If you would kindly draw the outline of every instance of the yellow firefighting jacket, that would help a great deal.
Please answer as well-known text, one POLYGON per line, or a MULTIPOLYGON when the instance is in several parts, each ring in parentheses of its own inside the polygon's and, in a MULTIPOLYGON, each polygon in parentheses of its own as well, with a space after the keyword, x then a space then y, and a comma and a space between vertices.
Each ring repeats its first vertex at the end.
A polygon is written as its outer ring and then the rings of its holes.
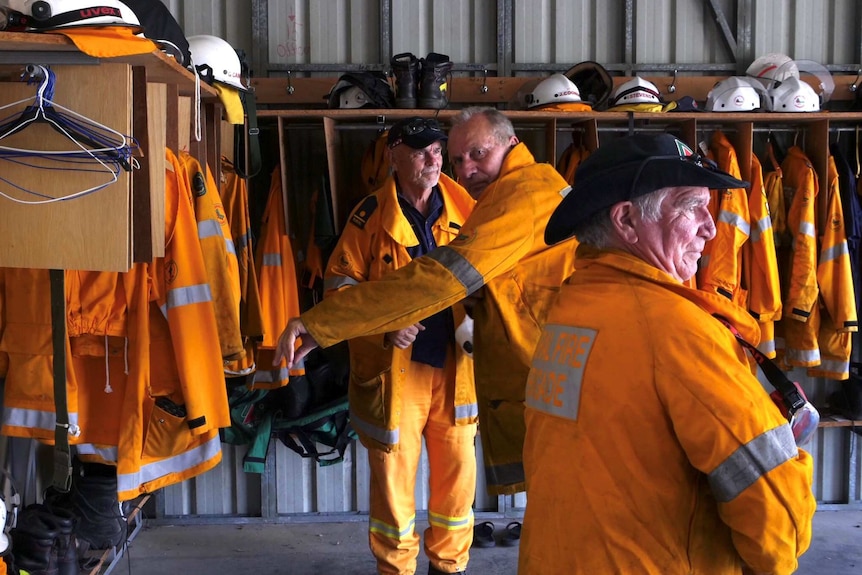
POLYGON ((219 193, 219 189, 208 167, 205 171, 197 160, 187 152, 180 152, 178 157, 188 178, 190 191, 198 224, 198 233, 204 257, 216 315, 223 358, 227 360, 237 360, 243 355, 243 344, 239 323, 239 304, 240 296, 238 263, 230 228, 219 193))
MULTIPOLYGON (((697 277, 697 286, 701 289, 717 293, 742 305, 747 304, 747 293, 741 289, 742 265, 742 247, 748 241, 750 233, 750 220, 747 189, 740 188, 723 190, 710 190, 711 198, 709 208, 715 222, 716 236, 706 244, 700 262, 697 277)), ((735 151, 728 140, 721 131, 716 130, 711 139, 709 155, 721 169, 740 179, 741 175, 735 151)))
POLYGON ((788 203, 787 224, 792 240, 791 245, 779 250, 779 265, 783 295, 783 319, 776 327, 776 345, 777 357, 784 366, 794 366, 809 367, 819 365, 820 359, 817 337, 819 325, 811 320, 819 295, 817 276, 817 252, 816 207, 819 185, 816 173, 808 158, 799 147, 794 146, 789 149, 781 167, 786 206, 788 203))
POLYGON ((749 213, 751 220, 751 231, 749 241, 743 247, 743 287, 748 291, 748 309, 761 327, 761 339, 757 346, 759 350, 771 358, 775 358, 774 321, 780 320, 782 308, 775 238, 766 195, 764 189, 762 167, 757 157, 752 154, 751 161, 749 200, 749 213))
POLYGON ((286 227, 280 168, 276 166, 271 177, 269 195, 262 221, 259 242, 255 249, 255 265, 259 273, 260 300, 263 312, 263 339, 258 345, 256 355, 257 369, 253 377, 254 387, 261 389, 274 389, 289 384, 289 375, 301 375, 305 373, 304 366, 295 366, 289 371, 283 361, 276 367, 272 366, 275 348, 282 330, 290 318, 298 316, 300 308, 299 303, 297 272, 293 249, 286 227))
POLYGON ((584 145, 577 145, 573 142, 564 151, 557 163, 557 169, 563 177, 570 185, 574 184, 576 171, 581 162, 589 156, 590 152, 584 145))
POLYGON ((522 461, 524 384, 545 313, 564 279, 573 272, 575 239, 549 247, 544 242, 545 224, 569 187, 552 165, 536 163, 526 146, 519 143, 505 158, 500 175, 483 193, 457 239, 415 260, 379 281, 361 283, 322 302, 301 316, 309 332, 323 347, 362 335, 378 334, 406 327, 451 305, 484 286, 484 296, 474 308, 474 363, 487 486, 491 494, 513 493, 524 490, 522 461))
MULTIPOLYGON (((394 178, 388 177, 377 191, 363 200, 352 213, 330 258, 325 277, 326 294, 349 288, 361 282, 378 280, 411 261, 407 248, 418 245, 419 240, 399 205, 394 178)), ((366 447, 393 450, 398 447, 403 384, 410 368, 412 348, 402 349, 384 344, 383 334, 354 338, 349 341, 350 357, 349 399, 351 423, 366 447)), ((456 237, 475 203, 467 191, 443 173, 438 183, 443 201, 443 211, 431 229, 437 246, 446 245, 456 237)), ((456 425, 475 423, 478 418, 472 360, 460 346, 455 346, 456 373, 454 395, 456 425)), ((455 325, 459 325, 465 316, 464 308, 457 303, 453 308, 455 325)))
POLYGON ((831 154, 828 159, 827 172, 828 178, 826 206, 826 214, 818 220, 825 223, 822 229, 818 229, 819 253, 817 276, 820 298, 820 323, 818 333, 818 345, 820 352, 820 366, 809 368, 808 374, 815 377, 826 377, 839 380, 849 378, 849 364, 851 348, 850 333, 858 330, 857 315, 850 257, 845 230, 843 210, 841 202, 838 173, 834 158, 831 154))
POLYGON ((797 568, 797 559, 809 546, 816 502, 812 493, 813 458, 795 445, 790 427, 752 372, 747 353, 728 328, 712 316, 721 315, 749 341, 757 341, 757 324, 744 309, 716 294, 684 287, 665 273, 626 253, 579 248, 575 274, 565 283, 549 315, 535 355, 526 390, 527 435, 524 450, 528 495, 520 545, 519 572, 548 575, 639 574, 662 575, 740 575, 743 562, 755 572, 788 575, 797 568))

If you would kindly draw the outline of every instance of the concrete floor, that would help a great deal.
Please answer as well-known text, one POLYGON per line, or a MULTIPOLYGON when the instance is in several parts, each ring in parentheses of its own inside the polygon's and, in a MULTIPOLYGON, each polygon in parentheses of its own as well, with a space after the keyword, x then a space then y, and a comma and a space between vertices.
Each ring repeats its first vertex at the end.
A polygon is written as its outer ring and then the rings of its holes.
MULTIPOLYGON (((110 573, 118 575, 228 575, 241 574, 264 575, 372 575, 377 571, 367 546, 366 523, 361 521, 345 523, 313 523, 266 525, 254 525, 151 526, 145 524, 110 573)), ((800 560, 799 575, 848 575, 862 573, 862 510, 819 511, 814 518, 814 538, 810 549, 800 560)), ((472 548, 469 572, 478 575, 517 575, 517 547, 498 546, 491 548, 472 548)), ((493 519, 499 537, 509 519, 493 519)), ((420 556, 417 574, 424 575, 427 571, 427 560, 420 556)), ((425 524, 417 524, 420 529, 425 529, 425 524)))

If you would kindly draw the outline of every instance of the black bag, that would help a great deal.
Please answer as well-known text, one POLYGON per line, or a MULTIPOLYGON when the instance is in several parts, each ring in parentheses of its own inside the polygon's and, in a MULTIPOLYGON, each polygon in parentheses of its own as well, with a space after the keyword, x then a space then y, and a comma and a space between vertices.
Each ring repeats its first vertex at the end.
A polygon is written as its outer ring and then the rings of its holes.
POLYGON ((361 72, 351 72, 341 75, 327 97, 329 108, 335 109, 340 108, 340 96, 343 91, 351 87, 359 87, 366 96, 368 101, 362 108, 395 108, 394 93, 384 73, 376 71, 365 71, 361 72))
POLYGON ((179 64, 190 69, 191 61, 189 45, 184 32, 165 4, 160 0, 123 0, 124 4, 132 10, 143 28, 144 36, 158 44, 161 50, 174 57, 179 64))
POLYGON ((288 385, 270 392, 265 399, 268 411, 275 414, 271 431, 283 444, 303 457, 314 458, 322 467, 340 462, 349 443, 358 437, 350 425, 347 390, 349 369, 348 350, 346 341, 329 348, 313 350, 306 358, 305 365, 306 375, 291 377, 288 385), (327 446, 328 450, 319 450, 318 445, 327 446))

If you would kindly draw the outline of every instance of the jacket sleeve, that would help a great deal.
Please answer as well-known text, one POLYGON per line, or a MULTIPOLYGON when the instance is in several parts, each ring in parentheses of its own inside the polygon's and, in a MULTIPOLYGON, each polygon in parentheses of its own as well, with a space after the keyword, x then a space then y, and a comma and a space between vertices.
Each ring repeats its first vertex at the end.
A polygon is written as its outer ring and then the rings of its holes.
POLYGON ((671 341, 664 341, 662 350, 656 350, 657 384, 676 434, 692 465, 705 474, 717 503, 721 519, 731 530, 733 542, 743 561, 756 572, 785 575, 795 571, 798 558, 810 545, 812 519, 816 504, 812 493, 813 467, 812 456, 796 447, 789 425, 751 372, 743 351, 730 332, 717 323, 712 329, 677 327, 671 341))
POLYGON ((536 183, 504 177, 487 190, 462 228, 462 234, 448 245, 439 247, 379 280, 364 282, 340 293, 334 294, 301 316, 305 326, 320 345, 328 346, 347 339, 404 328, 454 304, 511 268, 531 249, 534 233, 534 218, 533 198, 536 183))

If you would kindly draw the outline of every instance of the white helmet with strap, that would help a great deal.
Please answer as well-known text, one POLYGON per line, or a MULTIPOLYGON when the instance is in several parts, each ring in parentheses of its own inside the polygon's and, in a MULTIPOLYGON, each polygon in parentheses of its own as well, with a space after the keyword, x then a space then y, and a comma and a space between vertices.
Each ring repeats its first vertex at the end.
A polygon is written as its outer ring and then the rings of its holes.
POLYGON ((581 102, 580 93, 577 86, 568 77, 561 73, 556 73, 541 81, 526 97, 526 103, 528 109, 551 104, 555 104, 571 102, 581 102))
POLYGON ((192 61, 202 78, 209 82, 216 81, 244 91, 248 88, 242 83, 242 65, 236 50, 225 40, 216 36, 208 35, 195 35, 187 38, 192 61))
POLYGON ((792 77, 799 78, 799 71, 793 59, 786 55, 781 53, 770 53, 758 58, 750 65, 746 71, 746 76, 756 78, 763 85, 768 88, 780 82, 792 77))

